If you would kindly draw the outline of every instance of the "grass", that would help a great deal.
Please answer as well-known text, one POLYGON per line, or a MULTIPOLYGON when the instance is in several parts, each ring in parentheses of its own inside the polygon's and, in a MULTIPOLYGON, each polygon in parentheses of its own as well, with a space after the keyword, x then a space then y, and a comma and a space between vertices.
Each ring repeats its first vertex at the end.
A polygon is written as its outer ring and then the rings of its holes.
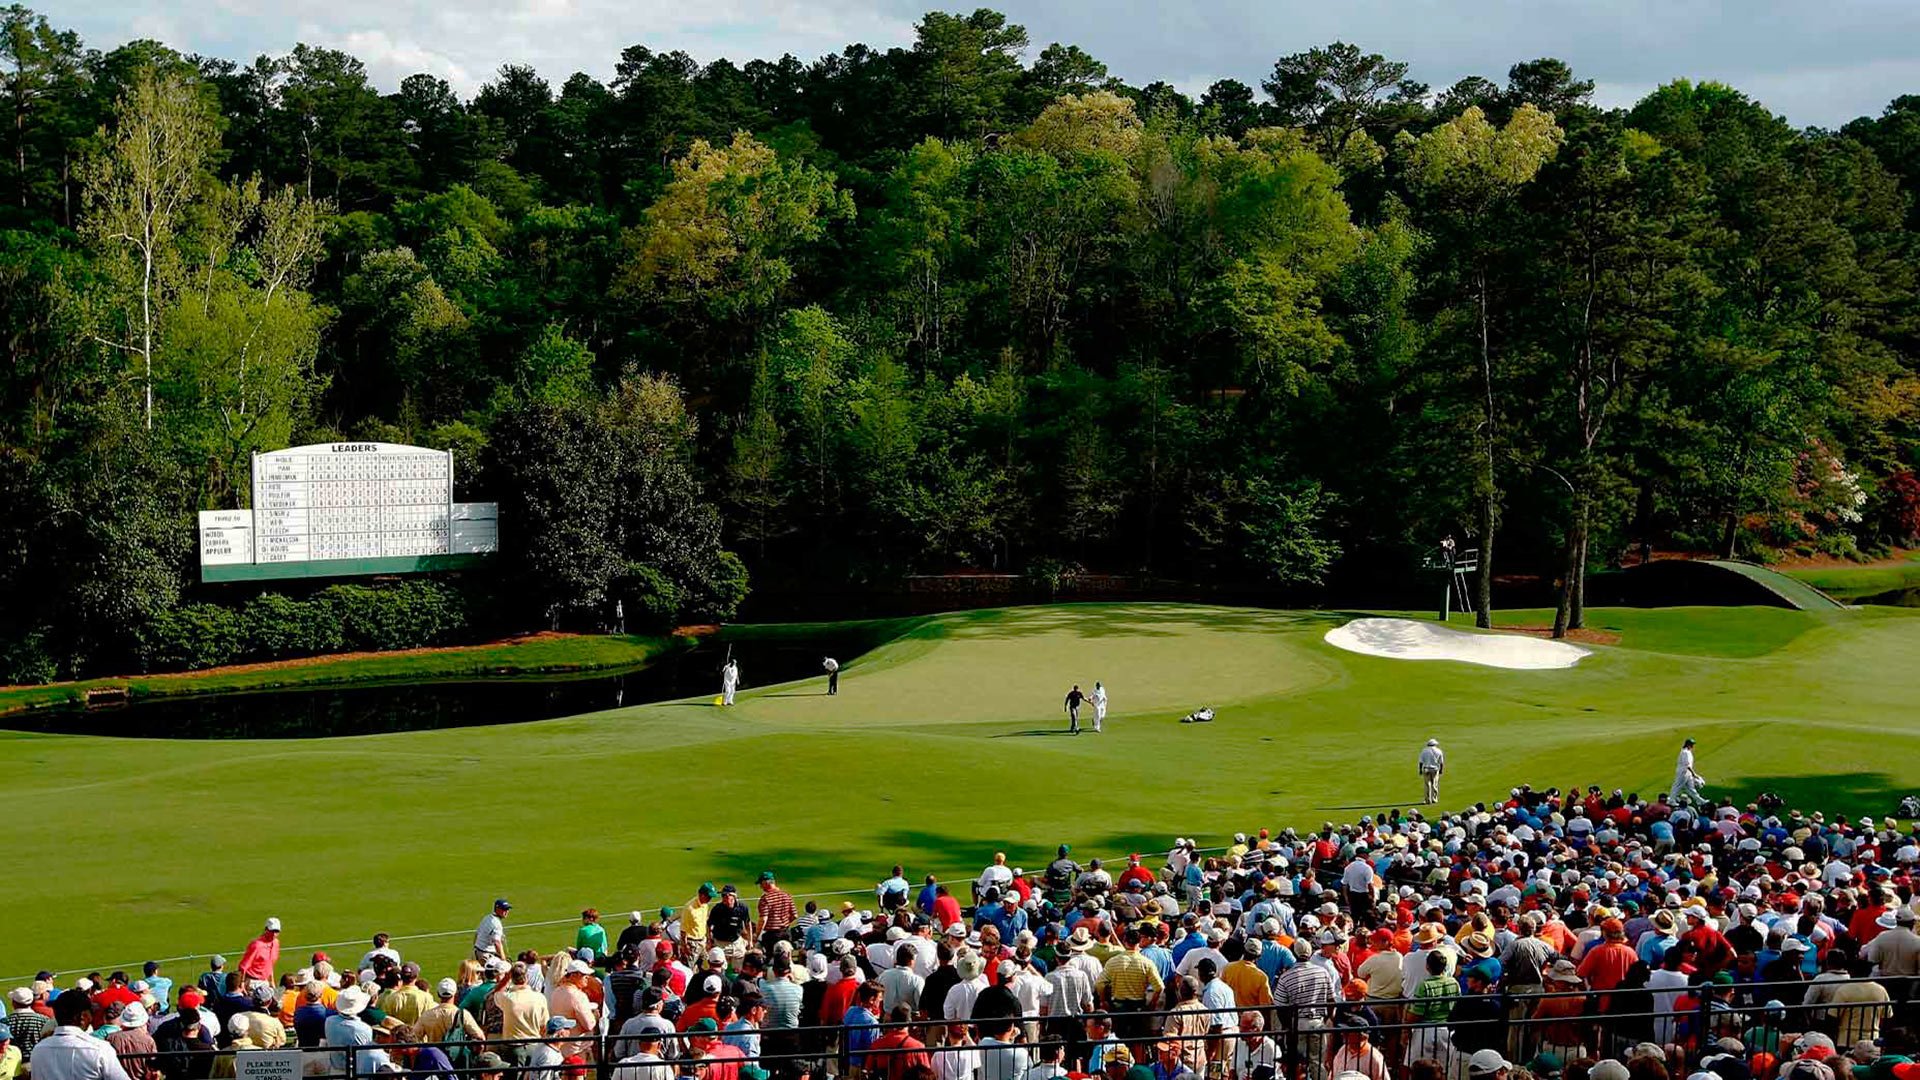
MULTIPOLYGON (((769 866, 798 894, 871 886, 897 860, 912 874, 974 874, 996 848, 1032 869, 1065 839, 1083 856, 1163 849, 1176 832, 1219 844, 1231 831, 1348 818, 1417 798, 1413 758, 1426 737, 1440 736, 1449 752, 1448 802, 1495 797, 1517 782, 1664 788, 1681 735, 1699 738, 1699 765, 1717 791, 1775 790, 1832 809, 1882 813, 1920 781, 1920 616, 1893 609, 1824 614, 1768 609, 1594 610, 1589 622, 1622 636, 1569 671, 1515 671, 1349 655, 1321 641, 1342 614, 1137 604, 1052 606, 960 613, 874 629, 900 635, 847 665, 837 698, 818 681, 748 689, 731 711, 702 698, 523 725, 280 742, 167 742, 0 733, 0 797, 36 827, 15 829, 0 976, 220 950, 233 957, 267 914, 286 920, 286 956, 387 930, 436 977, 465 951, 464 935, 497 894, 516 902, 510 944, 549 950, 573 939, 568 917, 590 903, 610 912, 682 903, 702 879, 751 884, 769 866), (1114 706, 1105 735, 1064 736, 1060 701, 1069 683, 1107 682, 1114 706), (1177 717, 1203 703, 1219 710, 1213 725, 1181 726, 1177 717)), ((1542 624, 1548 612, 1514 612, 1504 621, 1542 624)), ((180 961, 172 976, 189 978, 201 965, 180 961)))
POLYGON ((1907 561, 1888 565, 1819 567, 1785 570, 1786 575, 1813 586, 1840 600, 1849 601, 1905 589, 1920 588, 1920 551, 1908 556, 1907 561))
POLYGON ((677 646, 676 639, 644 635, 592 636, 542 635, 487 645, 340 657, 318 657, 285 665, 252 665, 173 674, 103 678, 74 682, 0 688, 0 716, 23 710, 84 700, 87 690, 121 687, 131 698, 358 683, 370 684, 452 679, 482 675, 547 674, 636 667, 677 646))

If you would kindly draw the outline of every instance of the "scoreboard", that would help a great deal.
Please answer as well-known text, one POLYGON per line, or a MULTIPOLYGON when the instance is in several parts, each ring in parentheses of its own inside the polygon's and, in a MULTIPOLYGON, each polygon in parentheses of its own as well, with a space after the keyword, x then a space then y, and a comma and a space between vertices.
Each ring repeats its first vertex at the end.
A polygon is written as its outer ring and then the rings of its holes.
POLYGON ((343 442, 305 446, 255 455, 252 470, 253 510, 203 512, 200 517, 202 580, 400 572, 463 565, 497 550, 497 505, 453 502, 454 461, 449 452, 389 443, 343 442))

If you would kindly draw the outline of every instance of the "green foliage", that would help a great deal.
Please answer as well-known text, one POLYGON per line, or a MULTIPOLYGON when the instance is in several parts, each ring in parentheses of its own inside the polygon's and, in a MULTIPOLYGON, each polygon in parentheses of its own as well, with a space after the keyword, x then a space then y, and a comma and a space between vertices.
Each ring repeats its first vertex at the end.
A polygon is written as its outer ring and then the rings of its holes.
POLYGON ((452 587, 432 581, 408 581, 380 587, 334 584, 302 600, 265 592, 238 608, 214 603, 191 603, 161 611, 138 631, 138 659, 144 671, 194 670, 240 662, 271 661, 343 651, 391 650, 449 644, 469 627, 469 617, 463 595, 452 587))
POLYGON ((1660 546, 1742 553, 1879 551, 1913 534, 1891 491, 1920 459, 1915 183, 1920 173, 1920 103, 1905 97, 1839 133, 1797 129, 1733 86, 1676 80, 1626 110, 1594 107, 1591 82, 1549 56, 1469 76, 1432 95, 1404 62, 1342 42, 1279 57, 1260 88, 1221 79, 1194 102, 1165 80, 1129 85, 1071 42, 1029 53, 1026 31, 992 10, 926 15, 911 46, 739 63, 631 44, 603 82, 580 73, 556 84, 510 58, 469 102, 436 76, 410 75, 388 94, 349 53, 308 46, 247 62, 185 57, 149 40, 98 53, 30 10, 12 8, 0 39, 13 122, 0 142, 0 504, 0 656, 31 678, 132 661, 135 632, 180 605, 193 579, 192 511, 240 504, 252 452, 342 435, 452 448, 460 498, 503 503, 505 609, 521 622, 599 626, 646 567, 633 607, 658 623, 737 607, 747 567, 771 589, 886 587, 902 574, 1057 563, 1233 584, 1325 581, 1329 597, 1408 586, 1417 554, 1451 533, 1502 573, 1562 583, 1566 621, 1577 624, 1584 572, 1660 546))

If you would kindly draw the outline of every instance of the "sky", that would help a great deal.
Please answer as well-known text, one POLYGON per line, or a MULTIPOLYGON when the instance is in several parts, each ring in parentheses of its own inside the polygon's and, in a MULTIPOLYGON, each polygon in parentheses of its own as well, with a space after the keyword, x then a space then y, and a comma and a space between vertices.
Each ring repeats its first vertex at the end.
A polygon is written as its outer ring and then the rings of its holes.
MULTIPOLYGON (((1256 87, 1279 56, 1340 39, 1412 64, 1411 76, 1440 89, 1471 73, 1501 81, 1514 61, 1554 55, 1594 82, 1600 105, 1628 105, 1659 84, 1680 77, 1731 83, 1797 125, 1836 127, 1859 115, 1877 115, 1897 94, 1920 93, 1920 3, 1908 0, 1339 0, 1005 0, 994 6, 1028 29, 1034 53, 1051 41, 1078 44, 1131 84, 1163 79, 1196 96, 1213 80, 1231 76, 1256 87)), ((98 49, 149 36, 184 51, 244 60, 288 51, 297 41, 345 49, 361 58, 380 87, 391 89, 407 74, 429 71, 469 96, 504 62, 530 63, 556 86, 575 70, 606 79, 621 48, 633 44, 686 51, 699 60, 773 58, 789 51, 806 62, 857 40, 879 48, 912 43, 914 21, 932 5, 928 0, 166 0, 40 0, 39 9, 98 49)))

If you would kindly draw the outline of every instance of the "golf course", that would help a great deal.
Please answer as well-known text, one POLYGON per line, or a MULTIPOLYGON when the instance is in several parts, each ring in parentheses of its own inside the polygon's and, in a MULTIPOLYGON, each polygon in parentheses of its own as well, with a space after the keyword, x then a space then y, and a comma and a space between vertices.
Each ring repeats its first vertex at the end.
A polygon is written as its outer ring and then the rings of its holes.
MULTIPOLYGON (((1177 833, 1217 846, 1235 829, 1316 825, 1418 800, 1414 755, 1425 738, 1440 737, 1449 755, 1443 803, 1496 797, 1518 782, 1665 789, 1680 738, 1694 735, 1710 793, 1771 791, 1831 811, 1885 813, 1920 780, 1920 616, 1893 607, 1811 612, 1772 608, 1598 609, 1587 620, 1605 643, 1568 669, 1527 671, 1360 655, 1329 646, 1323 636, 1356 615, 1163 604, 1084 604, 963 612, 895 623, 896 636, 846 664, 837 697, 820 680, 760 687, 749 669, 738 705, 719 709, 710 696, 535 723, 329 739, 258 741, 134 740, 5 732, 4 805, 55 826, 16 829, 0 981, 12 986, 38 968, 83 969, 239 950, 268 914, 282 918, 289 958, 326 944, 355 959, 374 930, 396 934, 405 953, 441 969, 467 952, 468 932, 497 894, 514 900, 509 943, 546 950, 572 941, 571 916, 594 904, 617 929, 627 910, 682 903, 702 879, 742 885, 770 866, 797 897, 872 886, 898 860, 909 874, 974 875, 995 849, 1033 869, 1064 839, 1083 857, 1163 849, 1177 833), (1099 679, 1113 699, 1104 734, 1066 735, 1061 697, 1099 679), (1205 704, 1218 711, 1215 723, 1183 726, 1180 716, 1205 704)), ((728 628, 743 639, 847 631, 839 625, 728 628)), ((1500 612, 1506 625, 1543 625, 1551 612, 1500 612)), ((205 961, 180 959, 173 975, 190 977, 205 961)))

